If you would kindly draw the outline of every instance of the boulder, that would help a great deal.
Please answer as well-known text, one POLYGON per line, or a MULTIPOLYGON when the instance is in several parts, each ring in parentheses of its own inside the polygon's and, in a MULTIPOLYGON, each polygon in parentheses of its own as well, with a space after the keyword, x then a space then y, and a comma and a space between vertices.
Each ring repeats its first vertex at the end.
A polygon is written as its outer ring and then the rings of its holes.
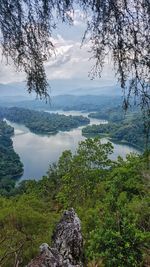
POLYGON ((64 213, 60 221, 57 225, 53 234, 52 239, 52 247, 50 247, 47 243, 43 243, 40 247, 40 251, 39 255, 32 260, 31 261, 27 266, 28 267, 79 267, 83 266, 81 260, 82 256, 83 240, 81 232, 81 224, 79 219, 77 215, 74 210, 75 209, 71 209, 69 210, 64 212, 64 213))

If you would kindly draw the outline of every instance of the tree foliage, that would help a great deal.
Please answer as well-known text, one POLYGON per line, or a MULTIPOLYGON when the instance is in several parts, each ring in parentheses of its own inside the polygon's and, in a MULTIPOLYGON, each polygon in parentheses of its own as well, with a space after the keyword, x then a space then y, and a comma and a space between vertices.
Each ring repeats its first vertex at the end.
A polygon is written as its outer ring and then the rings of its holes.
POLYGON ((145 266, 149 266, 148 250, 149 246, 149 196, 148 185, 150 173, 146 166, 145 156, 130 155, 124 160, 120 157, 114 162, 108 159, 112 149, 111 143, 101 144, 98 139, 90 139, 80 143, 79 147, 74 155, 69 151, 64 152, 55 166, 50 166, 47 176, 38 181, 25 181, 13 190, 11 195, 4 197, 0 197, 1 212, 0 215, 0 265, 5 267, 16 266, 25 266, 37 252, 38 247, 44 242, 50 242, 50 237, 53 229, 62 211, 67 207, 74 207, 80 217, 82 224, 82 229, 84 240, 84 255, 85 260, 84 265, 85 267, 88 261, 89 266, 104 266, 115 267, 121 266, 126 267, 145 266), (95 265, 89 264, 95 260, 95 265), (18 265, 14 265, 17 260, 18 265), (102 265, 97 264, 102 262, 102 265))
POLYGON ((110 53, 113 59, 116 72, 123 90, 128 93, 124 99, 124 105, 126 109, 129 104, 129 99, 132 94, 139 97, 142 108, 146 107, 149 113, 150 97, 150 89, 149 85, 150 69, 149 49, 150 35, 150 4, 149 0, 105 0, 107 1, 83 0, 16 0, 12 1, 8 0, 1 0, 0 3, 0 14, 1 43, 3 48, 3 53, 6 58, 12 58, 17 68, 24 70, 27 76, 27 82, 29 93, 33 90, 41 97, 43 96, 47 97, 47 81, 43 63, 54 53, 54 45, 50 40, 53 30, 56 26, 58 21, 67 22, 71 23, 73 20, 69 13, 73 13, 78 4, 81 10, 86 14, 87 21, 87 28, 83 39, 89 39, 91 43, 91 52, 96 62, 93 68, 93 74, 100 74, 104 64, 105 57, 110 53))
POLYGON ((70 129, 78 127, 82 125, 85 125, 89 123, 89 119, 85 117, 81 116, 71 116, 73 115, 68 116, 61 114, 63 115, 56 113, 57 114, 51 113, 47 113, 49 112, 31 110, 22 108, 13 107, 11 108, 0 108, 0 116, 14 122, 18 123, 23 124, 31 130, 32 132, 44 134, 56 134, 59 130, 64 131, 70 130, 70 129))
POLYGON ((125 90, 128 86, 128 93, 124 103, 126 108, 128 105, 129 98, 132 93, 136 96, 140 96, 143 107, 150 104, 149 102, 150 98, 149 76, 150 72, 149 49, 150 27, 149 29, 150 21, 150 2, 146 0, 134 0, 130 1, 126 0, 118 0, 116 1, 112 0, 110 1, 89 1, 89 6, 92 7, 92 15, 91 19, 88 23, 88 32, 92 41, 92 49, 96 61, 96 65, 94 69, 98 74, 100 73, 104 63, 105 56, 111 51, 114 64, 121 86, 125 90))
POLYGON ((90 125, 87 126, 82 129, 82 134, 86 136, 91 136, 89 135, 96 136, 107 136, 111 138, 115 141, 124 142, 130 143, 130 144, 139 148, 143 151, 150 148, 150 132, 146 137, 144 132, 144 128, 142 118, 142 114, 139 112, 129 112, 125 115, 123 111, 121 110, 120 112, 119 107, 114 109, 110 109, 110 111, 105 110, 95 113, 91 113, 90 117, 94 117, 108 120, 108 124, 90 125), (119 112, 116 111, 118 110, 119 112))
POLYGON ((2 37, 1 43, 3 48, 3 54, 7 59, 11 58, 13 61, 17 69, 23 69, 27 76, 27 84, 29 92, 34 91, 41 97, 47 97, 47 87, 48 85, 44 68, 43 64, 54 51, 54 47, 52 43, 49 38, 52 34, 52 30, 55 28, 54 15, 56 10, 58 16, 60 16, 65 22, 68 16, 66 12, 70 7, 70 0, 68 3, 64 1, 34 0, 17 0, 13 1, 7 0, 0 0, 0 26, 2 37))
POLYGON ((13 177, 14 179, 21 176, 23 172, 23 164, 21 163, 19 155, 15 152, 13 147, 13 143, 11 139, 14 133, 14 129, 10 126, 4 121, 0 120, 0 194, 8 194, 15 185, 15 181, 13 181, 13 177))

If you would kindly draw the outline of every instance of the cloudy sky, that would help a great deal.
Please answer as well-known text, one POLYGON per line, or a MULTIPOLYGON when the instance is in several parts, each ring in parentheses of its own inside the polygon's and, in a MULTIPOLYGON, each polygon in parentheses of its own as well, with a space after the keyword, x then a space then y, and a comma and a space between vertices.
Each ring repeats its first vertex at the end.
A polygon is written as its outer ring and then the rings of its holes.
MULTIPOLYGON (((90 80, 89 75, 88 75, 94 62, 90 60, 91 54, 89 53, 90 45, 87 41, 81 48, 81 43, 82 37, 84 33, 85 28, 84 21, 84 16, 78 8, 74 14, 74 26, 59 25, 52 38, 52 40, 55 46, 55 55, 52 56, 45 65, 47 76, 49 80, 82 80, 87 84, 90 80)), ((20 82, 25 80, 25 74, 22 72, 17 72, 14 68, 13 64, 6 65, 5 60, 1 58, 0 69, 0 83, 5 83, 20 82)), ((100 85, 111 85, 116 83, 116 79, 114 77, 113 69, 110 58, 107 58, 104 70, 102 74, 102 78, 99 80, 95 80, 92 82, 92 86, 97 86, 100 82, 100 85)))

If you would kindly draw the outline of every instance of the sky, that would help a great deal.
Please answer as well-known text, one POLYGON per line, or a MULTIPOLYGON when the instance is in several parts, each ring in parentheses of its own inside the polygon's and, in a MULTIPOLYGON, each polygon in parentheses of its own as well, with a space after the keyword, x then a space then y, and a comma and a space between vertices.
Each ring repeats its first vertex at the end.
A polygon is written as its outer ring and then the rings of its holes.
MULTIPOLYGON (((84 20, 84 16, 79 9, 76 9, 74 15, 74 25, 72 26, 59 24, 52 37, 51 36, 51 40, 55 46, 55 53, 45 64, 45 66, 47 77, 50 81, 52 80, 57 82, 59 80, 68 81, 82 81, 82 84, 86 86, 89 82, 90 86, 115 85, 116 81, 111 60, 111 58, 107 57, 101 79, 96 79, 91 82, 91 78, 89 75, 91 68, 94 64, 94 60, 90 60, 91 56, 89 52, 90 48, 89 42, 84 43, 81 47, 81 43, 85 28, 84 20)), ((1 55, 0 68, 0 83, 3 84, 26 81, 25 73, 16 71, 11 61, 10 60, 8 65, 1 55)))

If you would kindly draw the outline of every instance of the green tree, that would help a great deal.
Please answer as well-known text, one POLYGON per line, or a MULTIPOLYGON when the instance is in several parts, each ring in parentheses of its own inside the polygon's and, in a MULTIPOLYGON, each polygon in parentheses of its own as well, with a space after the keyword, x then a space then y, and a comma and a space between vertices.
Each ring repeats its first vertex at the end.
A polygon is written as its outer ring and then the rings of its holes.
POLYGON ((111 160, 108 158, 111 153, 113 148, 111 144, 112 143, 102 144, 98 138, 93 139, 88 139, 80 143, 75 155, 72 155, 70 151, 65 151, 60 158, 58 164, 58 171, 61 175, 61 189, 58 195, 58 199, 62 202, 64 206, 68 207, 73 205, 74 207, 80 203, 84 203, 87 199, 89 197, 93 195, 93 191, 96 185, 107 173, 113 164, 111 160))
POLYGON ((96 226, 90 233, 90 237, 88 241, 86 254, 92 259, 103 259, 105 266, 114 266, 118 267, 131 266, 143 266, 144 253, 146 252, 149 246, 149 240, 150 236, 148 228, 148 219, 150 210, 147 205, 148 197, 147 199, 148 192, 145 179, 142 173, 143 166, 142 158, 134 156, 129 156, 125 162, 121 159, 118 160, 118 165, 113 168, 105 183, 105 190, 106 194, 102 200, 103 204, 101 215, 96 226))

